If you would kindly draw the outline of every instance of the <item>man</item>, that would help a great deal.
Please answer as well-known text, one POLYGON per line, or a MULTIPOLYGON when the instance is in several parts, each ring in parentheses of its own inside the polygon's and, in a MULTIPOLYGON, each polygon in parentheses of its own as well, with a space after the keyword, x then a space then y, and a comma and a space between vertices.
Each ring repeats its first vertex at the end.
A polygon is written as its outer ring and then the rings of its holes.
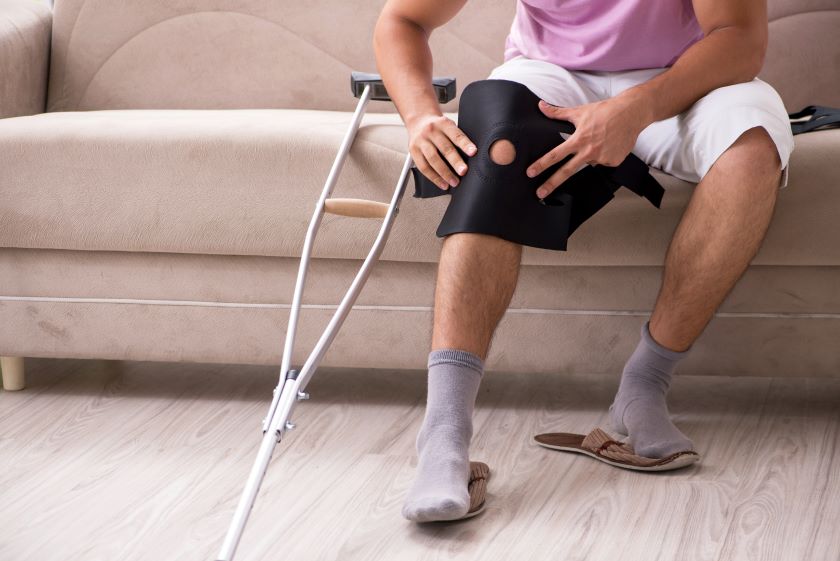
MULTIPOLYGON (((529 166, 529 177, 572 155, 536 192, 541 199, 586 164, 618 165, 631 151, 651 165, 682 179, 698 183, 670 243, 665 259, 662 283, 652 315, 642 328, 640 341, 627 362, 609 415, 613 431, 624 434, 638 455, 659 458, 694 447, 670 420, 665 398, 675 364, 684 357, 757 252, 772 217, 779 188, 787 185, 787 163, 794 144, 784 106, 774 89, 755 77, 762 67, 767 39, 766 0, 517 0, 516 14, 505 47, 505 60, 487 78, 521 82, 541 98, 539 108, 549 117, 572 122, 577 129, 568 139, 529 166)), ((401 512, 413 521, 453 520, 467 513, 469 501, 467 490, 473 406, 493 332, 506 309, 517 281, 522 246, 493 236, 459 232, 443 241, 436 287, 432 347, 429 358, 427 410, 417 439, 418 473, 401 512)), ((375 27, 374 44, 378 68, 407 128, 410 152, 420 172, 443 188, 456 185, 468 168, 455 147, 472 157, 479 149, 440 109, 431 87, 432 61, 427 39, 432 30, 451 19, 467 0, 388 0, 375 27)), ((499 164, 511 161, 516 146, 496 141, 488 155, 499 164)))

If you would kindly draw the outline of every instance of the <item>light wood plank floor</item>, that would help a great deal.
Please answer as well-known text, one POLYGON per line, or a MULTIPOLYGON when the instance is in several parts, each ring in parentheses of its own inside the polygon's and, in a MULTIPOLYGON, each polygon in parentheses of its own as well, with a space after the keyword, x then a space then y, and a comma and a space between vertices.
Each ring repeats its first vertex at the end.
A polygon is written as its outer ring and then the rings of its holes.
MULTIPOLYGON (((676 379, 670 402, 678 424, 693 438, 704 457, 703 464, 669 474, 641 474, 613 468, 588 458, 542 449, 531 442, 531 434, 553 430, 581 431, 603 423, 618 377, 486 374, 477 405, 472 456, 492 466, 487 512, 473 519, 453 524, 415 525, 401 518, 400 507, 415 471, 414 438, 422 420, 426 371, 368 371, 321 369, 309 386, 313 398, 296 410, 297 427, 278 447, 238 553, 237 560, 531 560, 832 561, 840 559, 840 379, 797 379, 683 377, 676 379)), ((214 560, 261 437, 260 423, 277 376, 274 368, 137 362, 28 359, 28 390, 0 395, 0 561, 214 560)))

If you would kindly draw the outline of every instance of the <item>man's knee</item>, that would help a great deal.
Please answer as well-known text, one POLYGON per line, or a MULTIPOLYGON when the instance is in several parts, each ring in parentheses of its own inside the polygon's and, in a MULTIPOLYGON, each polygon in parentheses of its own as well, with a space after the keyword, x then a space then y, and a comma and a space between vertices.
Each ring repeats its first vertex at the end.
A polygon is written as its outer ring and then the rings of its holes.
POLYGON ((474 232, 456 232, 445 236, 443 246, 452 249, 473 253, 494 254, 498 254, 514 252, 521 252, 522 244, 515 242, 493 235, 474 232))
POLYGON ((745 131, 732 145, 729 150, 733 152, 733 156, 738 166, 766 173, 777 177, 781 172, 781 160, 777 146, 766 129, 761 126, 756 126, 745 131))
POLYGON ((514 161, 516 154, 516 150, 514 145, 510 140, 504 139, 499 139, 492 143, 489 150, 490 159, 495 163, 501 165, 509 165, 514 161))
POLYGON ((777 148, 771 136, 763 126, 756 126, 749 129, 742 134, 736 142, 749 146, 750 150, 755 153, 756 157, 760 158, 763 163, 770 163, 778 166, 781 162, 777 148))
POLYGON ((700 176, 714 164, 721 169, 731 162, 737 168, 774 176, 780 174, 794 148, 793 138, 788 117, 781 99, 776 91, 766 83, 756 79, 751 82, 736 84, 715 89, 696 103, 688 112, 689 129, 694 138, 691 142, 692 148, 699 153, 700 176), (734 141, 730 135, 740 128, 742 132, 734 141))
POLYGON ((492 235, 469 232, 460 232, 447 235, 444 240, 441 250, 441 263, 457 263, 456 267, 460 270, 484 270, 490 263, 499 275, 509 267, 516 272, 521 262, 522 248, 521 244, 492 235))

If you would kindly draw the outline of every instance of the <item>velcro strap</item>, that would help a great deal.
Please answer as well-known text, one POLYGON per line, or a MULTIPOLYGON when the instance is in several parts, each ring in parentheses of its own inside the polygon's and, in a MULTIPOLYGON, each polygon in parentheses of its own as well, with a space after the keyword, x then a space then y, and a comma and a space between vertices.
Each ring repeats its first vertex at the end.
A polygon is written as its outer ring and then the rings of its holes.
POLYGON ((452 194, 447 190, 442 189, 435 184, 419 171, 418 167, 412 167, 411 170, 413 176, 415 189, 413 197, 418 198, 429 198, 447 194, 452 194))
POLYGON ((664 189, 650 173, 648 165, 634 154, 629 154, 619 166, 612 168, 601 166, 604 170, 609 170, 609 178, 614 182, 629 189, 638 195, 645 198, 659 209, 664 195, 664 189))

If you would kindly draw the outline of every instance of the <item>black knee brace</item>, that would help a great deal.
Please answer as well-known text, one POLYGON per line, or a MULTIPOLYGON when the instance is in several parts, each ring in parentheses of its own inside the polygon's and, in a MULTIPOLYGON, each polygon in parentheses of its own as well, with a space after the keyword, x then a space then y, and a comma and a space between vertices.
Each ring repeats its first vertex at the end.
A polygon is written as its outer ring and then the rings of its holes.
POLYGON ((649 173, 648 165, 631 153, 618 167, 587 166, 572 176, 541 201, 535 190, 569 159, 558 162, 532 179, 526 176, 527 167, 563 141, 560 133, 574 133, 573 124, 547 117, 538 108, 539 97, 522 84, 507 80, 492 79, 473 82, 464 89, 459 106, 458 125, 476 145, 477 153, 471 157, 459 150, 469 168, 456 187, 444 190, 438 187, 416 168, 412 168, 415 185, 414 197, 425 198, 451 194, 450 203, 436 232, 438 237, 460 232, 485 233, 528 246, 565 251, 568 237, 584 222, 610 201, 619 187, 625 186, 659 208, 665 190, 649 173), (514 161, 509 164, 496 164, 489 156, 490 145, 501 138, 511 141, 515 149, 514 161))

